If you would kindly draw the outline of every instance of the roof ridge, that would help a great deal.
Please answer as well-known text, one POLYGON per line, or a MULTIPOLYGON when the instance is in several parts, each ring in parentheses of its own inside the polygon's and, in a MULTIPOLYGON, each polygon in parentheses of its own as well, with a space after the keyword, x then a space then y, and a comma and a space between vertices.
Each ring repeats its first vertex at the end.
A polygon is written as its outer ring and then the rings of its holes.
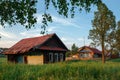
POLYGON ((31 39, 43 37, 50 36, 52 36, 56 33, 50 33, 52 34, 48 34, 40 36, 32 37, 21 39, 22 40, 31 39))

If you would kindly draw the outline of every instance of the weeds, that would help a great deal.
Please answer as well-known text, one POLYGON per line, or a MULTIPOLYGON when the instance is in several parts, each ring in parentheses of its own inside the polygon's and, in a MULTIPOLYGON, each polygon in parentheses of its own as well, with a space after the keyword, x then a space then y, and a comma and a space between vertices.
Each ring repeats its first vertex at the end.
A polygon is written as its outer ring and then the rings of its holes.
POLYGON ((103 64, 99 61, 79 61, 63 62, 52 64, 38 65, 34 65, 18 64, 6 63, 6 60, 2 59, 0 59, 0 80, 120 80, 120 63, 118 62, 112 62, 110 61, 105 64, 103 64))

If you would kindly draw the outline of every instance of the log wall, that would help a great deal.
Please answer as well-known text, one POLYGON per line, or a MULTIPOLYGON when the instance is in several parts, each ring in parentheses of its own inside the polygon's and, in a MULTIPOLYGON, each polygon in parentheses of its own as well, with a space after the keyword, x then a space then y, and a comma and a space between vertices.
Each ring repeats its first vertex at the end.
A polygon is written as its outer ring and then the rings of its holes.
POLYGON ((27 56, 27 64, 32 64, 36 65, 39 64, 43 64, 44 60, 43 62, 44 58, 43 60, 43 55, 37 55, 33 56, 27 56))

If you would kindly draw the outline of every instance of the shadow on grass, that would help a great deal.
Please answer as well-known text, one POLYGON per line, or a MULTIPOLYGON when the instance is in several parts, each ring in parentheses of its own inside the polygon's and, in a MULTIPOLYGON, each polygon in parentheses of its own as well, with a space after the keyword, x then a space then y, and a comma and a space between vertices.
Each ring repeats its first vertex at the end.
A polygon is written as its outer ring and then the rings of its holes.
POLYGON ((114 62, 120 62, 120 58, 115 58, 117 59, 111 59, 107 61, 114 62))
POLYGON ((68 60, 70 61, 65 61, 65 63, 69 64, 73 63, 82 62, 88 63, 91 62, 89 63, 94 62, 98 62, 100 61, 92 60, 68 60))

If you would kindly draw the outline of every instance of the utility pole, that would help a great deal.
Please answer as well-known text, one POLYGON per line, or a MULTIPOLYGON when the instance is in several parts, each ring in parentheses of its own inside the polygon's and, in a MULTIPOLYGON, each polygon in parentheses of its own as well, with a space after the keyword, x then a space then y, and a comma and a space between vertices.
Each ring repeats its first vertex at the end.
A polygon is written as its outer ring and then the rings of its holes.
POLYGON ((84 47, 85 45, 85 36, 84 38, 84 47))
POLYGON ((1 33, 0 35, 0 40, 1 38, 1 33))

